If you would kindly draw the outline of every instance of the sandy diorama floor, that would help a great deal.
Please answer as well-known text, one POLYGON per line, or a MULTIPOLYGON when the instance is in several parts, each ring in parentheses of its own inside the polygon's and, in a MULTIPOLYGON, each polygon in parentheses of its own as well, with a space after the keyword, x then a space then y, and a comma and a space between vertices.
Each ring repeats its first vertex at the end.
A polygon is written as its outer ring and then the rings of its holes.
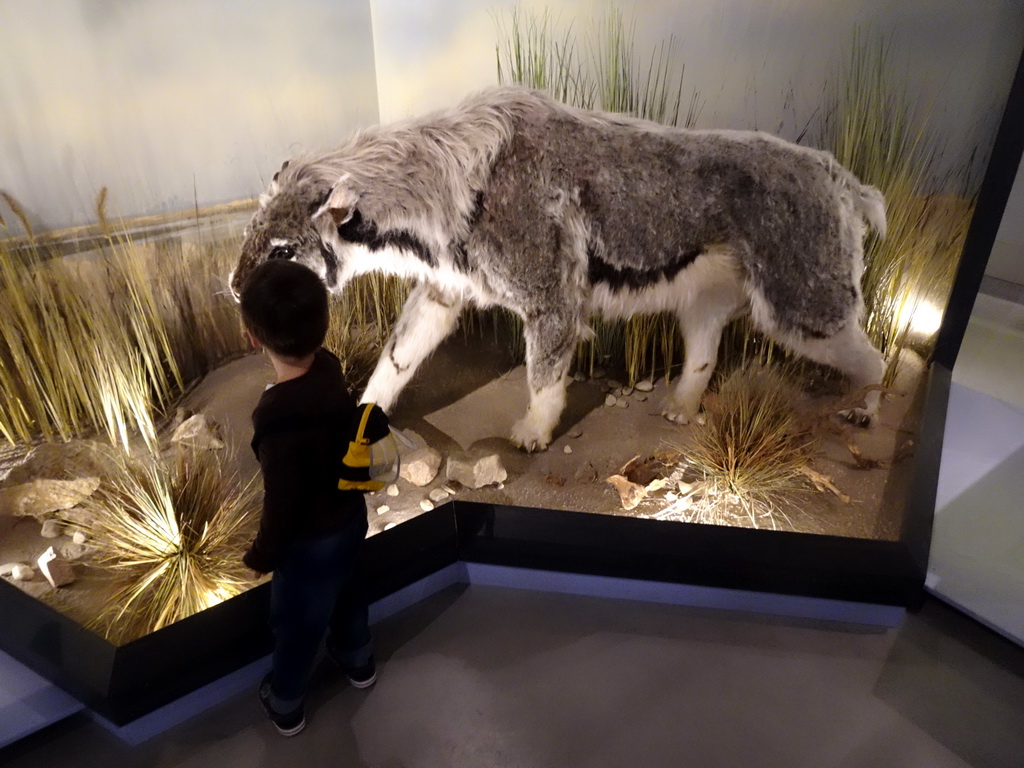
MULTIPOLYGON (((389 488, 366 496, 371 535, 404 522, 452 498, 518 506, 680 521, 693 520, 693 478, 666 470, 661 483, 632 509, 625 509, 619 491, 606 479, 657 454, 684 453, 699 425, 679 426, 661 417, 661 403, 672 385, 661 379, 642 389, 623 388, 624 374, 577 375, 568 387, 567 407, 548 450, 528 455, 507 440, 513 422, 524 413, 528 397, 524 371, 498 343, 454 336, 421 368, 392 413, 392 422, 417 447, 430 446, 444 457, 465 452, 497 455, 508 474, 503 482, 472 490, 446 477, 444 460, 435 479, 422 487, 400 478, 389 488)), ((779 529, 847 537, 893 540, 898 537, 902 518, 902 493, 891 467, 906 459, 918 428, 917 405, 924 367, 918 358, 909 355, 876 423, 868 429, 823 430, 812 471, 833 487, 804 492, 775 517, 728 514, 716 518, 713 523, 779 529), (849 444, 861 453, 859 462, 849 444)), ((14 583, 85 625, 110 598, 104 577, 78 560, 84 547, 73 542, 70 527, 44 539, 38 518, 17 516, 3 506, 4 489, 27 480, 22 471, 4 469, 5 457, 0 454, 0 564, 20 562, 32 564, 50 545, 72 561, 77 579, 55 590, 37 573, 33 579, 14 583)), ((250 413, 273 373, 267 361, 259 354, 232 361, 207 376, 185 399, 184 409, 202 413, 216 425, 242 477, 259 471, 248 444, 251 436, 250 413)), ((827 402, 833 395, 805 395, 812 406, 827 402)), ((401 445, 403 455, 413 449, 401 445)))

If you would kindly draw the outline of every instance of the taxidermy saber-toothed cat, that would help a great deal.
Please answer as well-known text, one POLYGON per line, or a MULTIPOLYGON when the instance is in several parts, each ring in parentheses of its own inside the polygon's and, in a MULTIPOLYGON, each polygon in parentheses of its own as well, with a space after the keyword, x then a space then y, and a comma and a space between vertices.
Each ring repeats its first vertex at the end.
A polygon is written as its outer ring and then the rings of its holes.
MULTIPOLYGON (((523 319, 530 401, 526 415, 514 425, 512 440, 529 451, 546 448, 564 406, 567 374, 577 342, 589 333, 588 318, 596 311, 611 317, 666 311, 677 314, 685 345, 685 369, 665 407, 665 416, 682 424, 695 417, 713 370, 722 329, 739 311, 750 310, 756 327, 794 351, 843 371, 858 389, 881 382, 884 361, 858 324, 864 307, 860 287, 865 222, 884 234, 886 213, 881 192, 860 182, 830 155, 757 132, 676 129, 617 115, 573 109, 535 91, 506 87, 477 94, 454 109, 398 124, 364 130, 335 150, 286 162, 270 185, 250 223, 230 287, 237 294, 251 268, 265 259, 291 258, 316 270, 330 290, 337 292, 355 275, 377 270, 417 280, 362 398, 389 409, 420 364, 453 329, 464 303, 505 306, 523 319)), ((878 393, 872 390, 851 418, 865 424, 878 411, 878 393)))

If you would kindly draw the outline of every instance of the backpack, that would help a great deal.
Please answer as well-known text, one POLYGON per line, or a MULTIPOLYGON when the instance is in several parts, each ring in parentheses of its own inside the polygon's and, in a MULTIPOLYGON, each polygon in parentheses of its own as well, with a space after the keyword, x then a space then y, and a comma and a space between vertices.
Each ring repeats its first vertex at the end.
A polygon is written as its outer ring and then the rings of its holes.
POLYGON ((342 460, 337 487, 342 490, 375 491, 396 480, 399 474, 400 460, 396 444, 391 432, 387 416, 381 408, 372 403, 365 403, 358 406, 353 417, 353 426, 347 450, 342 460))

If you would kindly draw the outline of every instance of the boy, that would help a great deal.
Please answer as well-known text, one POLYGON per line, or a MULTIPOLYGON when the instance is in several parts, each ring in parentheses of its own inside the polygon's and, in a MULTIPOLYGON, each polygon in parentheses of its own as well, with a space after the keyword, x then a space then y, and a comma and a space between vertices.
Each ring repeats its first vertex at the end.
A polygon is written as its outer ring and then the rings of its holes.
POLYGON ((312 270, 288 260, 266 261, 248 277, 240 295, 241 316, 252 345, 267 352, 277 381, 266 389, 253 413, 253 448, 260 463, 264 482, 264 503, 258 534, 243 559, 248 567, 261 574, 273 571, 270 620, 275 639, 271 672, 261 682, 259 700, 282 736, 298 734, 305 726, 303 703, 307 682, 320 642, 327 633, 327 652, 357 688, 369 687, 376 679, 366 604, 360 600, 352 582, 355 559, 367 532, 366 506, 361 492, 337 490, 338 473, 356 405, 336 357, 321 346, 326 334, 329 315, 327 291, 312 270))

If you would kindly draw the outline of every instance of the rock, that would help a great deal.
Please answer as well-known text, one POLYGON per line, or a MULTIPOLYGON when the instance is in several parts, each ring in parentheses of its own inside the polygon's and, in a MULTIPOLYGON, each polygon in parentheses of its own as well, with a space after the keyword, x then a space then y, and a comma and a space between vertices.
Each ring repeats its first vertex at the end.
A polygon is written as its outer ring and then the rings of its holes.
POLYGON ((77 545, 82 545, 86 543, 87 537, 85 533, 80 530, 76 530, 72 535, 72 539, 73 543, 77 545))
POLYGON ((565 445, 563 449, 564 454, 572 454, 573 452, 571 446, 567 445, 565 445))
POLYGON ((52 513, 72 508, 91 496, 97 489, 100 483, 99 477, 81 477, 67 480, 49 479, 41 478, 6 488, 0 489, 0 512, 20 516, 30 516, 41 520, 52 513))
POLYGON ((15 465, 0 471, 0 478, 7 487, 27 483, 36 479, 66 480, 74 478, 103 476, 108 473, 111 461, 108 451, 99 443, 89 440, 72 440, 65 443, 44 443, 34 447, 20 458, 15 465))
POLYGON ((653 390, 653 382, 649 379, 645 379, 636 383, 634 389, 640 392, 649 392, 653 390))
POLYGON ((402 457, 400 476, 415 486, 422 487, 428 485, 436 476, 441 465, 442 457, 440 453, 431 447, 422 447, 402 457))
POLYGON ((580 371, 576 371, 573 376, 573 380, 577 382, 582 382, 587 379, 586 375, 580 371))
POLYGON ((574 479, 579 483, 590 483, 596 481, 598 478, 598 473, 595 467, 589 462, 585 462, 580 466, 578 467, 574 475, 574 479))
POLYGON ((26 462, 31 452, 27 447, 19 445, 0 445, 0 482, 6 479, 10 473, 26 462))
POLYGON ((11 576, 15 568, 19 566, 26 567, 30 567, 22 563, 11 562, 0 565, 0 576, 11 576))
POLYGON ((599 367, 594 369, 593 370, 591 376, 595 379, 605 378, 606 373, 605 369, 599 367))
POLYGON ((395 484, 389 484, 386 489, 386 494, 391 497, 396 497, 399 495, 400 491, 399 487, 395 484))
POLYGON ((387 505, 382 505, 377 507, 376 511, 378 515, 384 514, 390 511, 390 507, 387 505))
POLYGON ((446 468, 447 478, 460 483, 467 488, 476 489, 489 485, 503 482, 507 477, 507 473, 498 454, 485 454, 458 453, 449 455, 446 468))
POLYGON ((445 501, 450 495, 444 488, 435 488, 428 494, 428 498, 435 503, 439 503, 445 501))
POLYGON ((568 432, 568 437, 575 439, 580 438, 583 434, 582 429, 575 428, 568 432))
POLYGON ((397 525, 396 524, 395 522, 390 522, 385 525, 384 528, 385 531, 393 528, 397 525))
POLYGON ((11 576, 14 581, 30 581, 35 575, 34 571, 29 565, 19 564, 14 565, 11 574, 11 576))
POLYGON ((628 396, 632 395, 634 391, 634 387, 628 386, 627 386, 623 388, 622 392, 623 396, 628 396))
POLYGON ((616 407, 623 408, 628 408, 629 403, 626 399, 620 399, 615 402, 616 407))
POLYGON ((42 522, 41 535, 44 538, 51 539, 56 538, 62 535, 63 531, 61 523, 54 519, 49 519, 42 522))
POLYGON ((433 503, 428 499, 424 499, 420 501, 419 505, 424 512, 429 512, 435 508, 433 503))
POLYGON ((171 443, 201 450, 220 450, 226 448, 222 439, 219 425, 208 419, 203 413, 198 413, 184 420, 174 431, 171 438, 171 443))
POLYGON ((55 588, 70 584, 75 581, 75 576, 73 566, 57 555, 52 545, 38 558, 37 563, 42 573, 49 583, 55 588))
POLYGON ((647 401, 648 397, 647 395, 642 393, 637 393, 639 394, 635 394, 634 399, 639 402, 643 402, 647 401))
POLYGON ((63 541, 56 544, 57 551, 65 560, 72 561, 80 559, 89 551, 88 547, 68 541, 63 541))
POLYGON ((616 405, 617 399, 614 395, 610 394, 605 397, 604 405, 607 407, 612 407, 616 405))

